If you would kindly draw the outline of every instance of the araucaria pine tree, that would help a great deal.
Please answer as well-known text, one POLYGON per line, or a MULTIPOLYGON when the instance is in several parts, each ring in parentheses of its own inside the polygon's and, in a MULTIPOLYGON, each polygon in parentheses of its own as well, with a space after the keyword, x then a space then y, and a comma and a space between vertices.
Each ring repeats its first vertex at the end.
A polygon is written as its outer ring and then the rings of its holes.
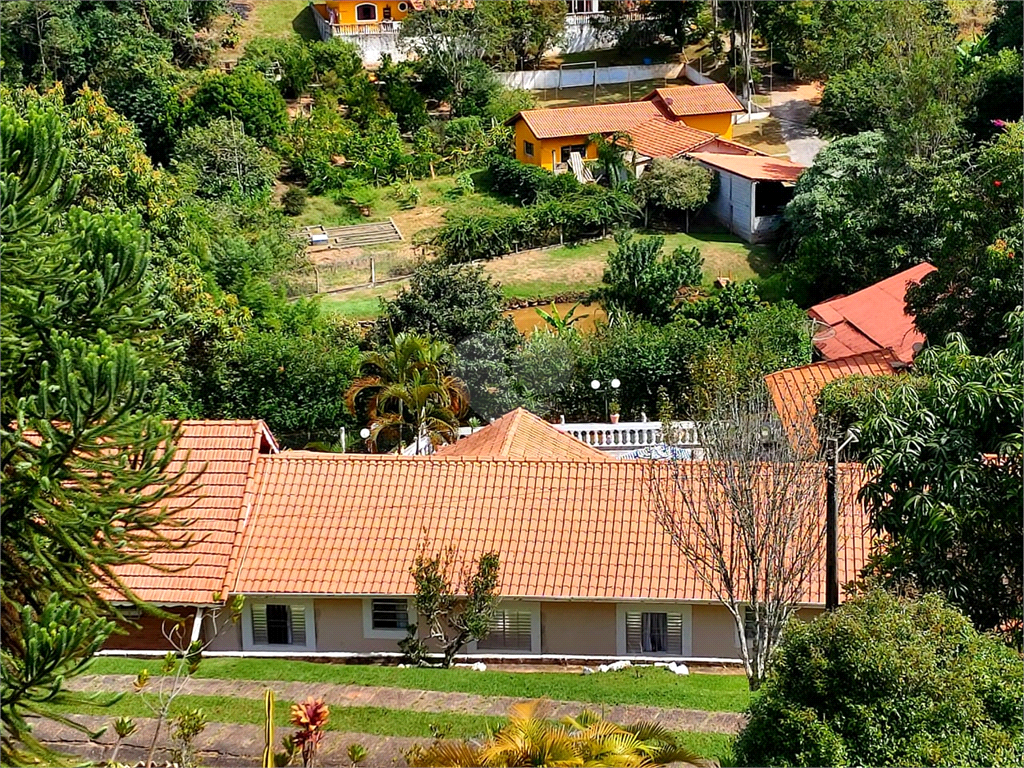
POLYGON ((144 241, 135 220, 119 215, 93 214, 71 206, 78 180, 67 176, 67 153, 61 146, 61 127, 55 115, 29 108, 23 115, 7 104, 0 107, 0 217, 3 290, 0 299, 0 445, 3 479, 2 518, 2 763, 20 765, 46 752, 33 738, 25 714, 43 714, 60 697, 63 680, 79 671, 112 631, 117 613, 105 597, 115 590, 138 603, 116 578, 116 566, 143 558, 149 549, 167 545, 167 514, 161 502, 174 492, 179 477, 168 475, 176 429, 159 416, 160 393, 152 390, 150 372, 169 353, 161 335, 170 321, 154 304, 155 289, 149 282, 144 241))

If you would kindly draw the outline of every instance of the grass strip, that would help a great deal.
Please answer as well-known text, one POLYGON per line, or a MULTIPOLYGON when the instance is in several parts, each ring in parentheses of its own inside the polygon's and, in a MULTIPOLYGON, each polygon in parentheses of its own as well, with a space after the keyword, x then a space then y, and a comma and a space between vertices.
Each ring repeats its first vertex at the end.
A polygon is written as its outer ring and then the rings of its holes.
MULTIPOLYGON (((432 738, 439 732, 451 738, 469 739, 482 737, 505 722, 505 718, 453 713, 427 713, 371 707, 355 707, 333 706, 327 701, 330 710, 329 731, 385 736, 432 738)), ((209 722, 263 725, 264 704, 261 700, 224 696, 181 695, 172 703, 171 718, 187 709, 200 708, 209 722)), ((90 702, 69 701, 49 705, 46 709, 64 715, 83 715, 107 717, 112 720, 118 717, 149 718, 155 715, 141 698, 147 694, 129 693, 119 698, 110 694, 100 694, 92 697, 90 702)), ((703 756, 727 765, 731 762, 734 737, 722 734, 679 732, 674 735, 681 744, 703 756)), ((275 710, 275 727, 282 729, 281 736, 290 728, 289 713, 292 701, 278 699, 275 710)))
MULTIPOLYGON (((263 681, 267 680, 314 683, 347 684, 468 693, 486 696, 504 696, 527 699, 544 698, 608 705, 636 705, 736 712, 745 710, 750 697, 745 676, 729 674, 696 674, 677 676, 661 668, 636 668, 587 676, 558 672, 523 673, 494 671, 478 672, 467 669, 403 668, 391 666, 332 664, 274 659, 209 658, 204 660, 197 673, 199 678, 263 681)), ((109 657, 96 658, 88 671, 92 674, 136 674, 145 667, 155 674, 162 662, 109 657)))

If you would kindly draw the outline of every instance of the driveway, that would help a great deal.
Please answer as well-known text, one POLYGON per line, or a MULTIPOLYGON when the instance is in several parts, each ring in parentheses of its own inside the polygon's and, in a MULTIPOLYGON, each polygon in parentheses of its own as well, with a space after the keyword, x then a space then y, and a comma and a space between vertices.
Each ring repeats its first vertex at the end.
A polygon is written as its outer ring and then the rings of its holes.
POLYGON ((808 166, 812 164, 817 153, 827 144, 809 123, 821 95, 819 83, 810 84, 790 85, 774 91, 772 95, 772 105, 768 110, 779 122, 783 139, 787 146, 790 158, 793 162, 808 166))

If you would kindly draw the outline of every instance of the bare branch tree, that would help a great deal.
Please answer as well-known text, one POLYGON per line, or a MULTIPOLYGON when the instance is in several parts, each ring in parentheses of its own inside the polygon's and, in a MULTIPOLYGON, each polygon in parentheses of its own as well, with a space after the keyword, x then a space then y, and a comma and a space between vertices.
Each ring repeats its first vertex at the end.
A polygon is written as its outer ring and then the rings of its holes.
POLYGON ((739 639, 740 655, 752 690, 756 690, 764 679, 769 659, 778 645, 782 629, 805 598, 811 574, 823 559, 826 505, 825 465, 812 434, 783 429, 763 390, 745 398, 721 403, 697 429, 704 461, 675 459, 651 464, 646 474, 654 513, 699 580, 732 615, 739 639))

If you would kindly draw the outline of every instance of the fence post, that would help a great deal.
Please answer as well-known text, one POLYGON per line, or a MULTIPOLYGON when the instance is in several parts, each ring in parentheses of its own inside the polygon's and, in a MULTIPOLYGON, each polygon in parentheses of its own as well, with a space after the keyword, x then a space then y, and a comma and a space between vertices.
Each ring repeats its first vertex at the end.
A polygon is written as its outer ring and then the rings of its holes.
POLYGON ((321 290, 320 275, 319 270, 316 264, 313 264, 313 267, 315 275, 315 290, 316 294, 319 294, 321 290))
POLYGON ((371 285, 375 285, 376 281, 375 260, 371 255, 370 260, 371 271, 370 278, 371 285))

